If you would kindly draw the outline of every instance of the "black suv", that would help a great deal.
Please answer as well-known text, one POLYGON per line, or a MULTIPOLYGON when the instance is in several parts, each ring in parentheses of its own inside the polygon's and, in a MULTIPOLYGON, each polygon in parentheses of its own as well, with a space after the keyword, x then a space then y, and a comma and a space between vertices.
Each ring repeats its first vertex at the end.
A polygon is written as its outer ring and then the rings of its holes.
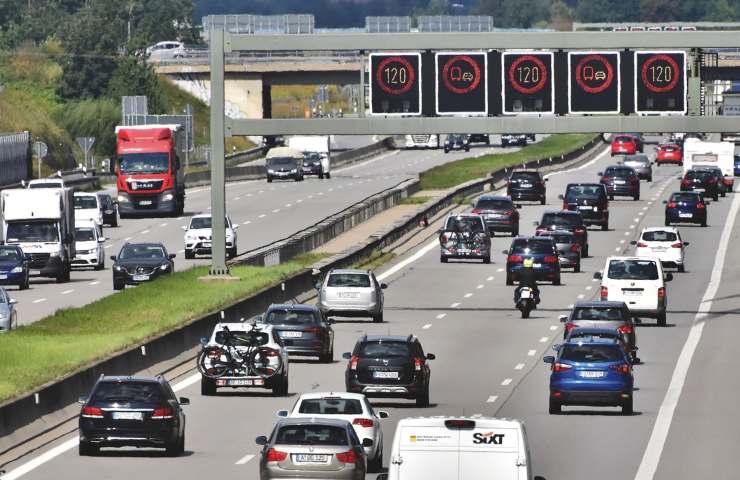
POLYGON ((118 227, 118 206, 116 202, 112 199, 111 195, 107 194, 99 194, 98 195, 100 203, 100 207, 103 217, 103 224, 108 225, 112 227, 118 227))
POLYGON ((713 201, 717 201, 719 196, 719 190, 717 178, 713 172, 704 170, 698 170, 692 169, 687 171, 681 182, 680 191, 694 191, 703 192, 704 197, 712 197, 713 201))
POLYGON ((321 362, 328 363, 333 362, 334 354, 333 344, 334 338, 334 332, 331 326, 331 321, 325 318, 317 306, 301 304, 272 304, 258 322, 273 325, 276 332, 288 353, 292 355, 301 355, 318 356, 321 362))
POLYGON ((126 446, 160 448, 165 448, 167 455, 178 456, 184 452, 185 432, 185 415, 181 407, 189 404, 189 399, 176 397, 168 382, 161 377, 112 377, 100 376, 89 396, 82 396, 79 401, 82 407, 79 419, 79 455, 96 455, 101 447, 121 447, 126 446))
POLYGON ((352 352, 343 353, 344 358, 349 360, 345 375, 347 392, 361 393, 369 397, 389 397, 415 399, 417 406, 424 407, 429 406, 430 373, 429 360, 435 360, 435 354, 425 354, 418 338, 413 335, 403 336, 381 335, 365 335, 358 340, 352 352))
POLYGON ((153 280, 162 275, 171 274, 174 270, 174 259, 177 254, 168 254, 163 244, 159 243, 125 243, 118 255, 109 257, 115 262, 112 268, 113 274, 113 290, 122 290, 127 285, 134 285, 153 280))
POLYGON ((452 150, 463 150, 469 153, 470 149, 470 145, 468 137, 466 135, 456 134, 449 134, 446 138, 444 146, 444 153, 447 153, 452 150))
POLYGON ((488 134, 470 134, 466 137, 468 138, 468 142, 469 144, 476 143, 483 143, 487 145, 490 145, 490 135, 488 134))
POLYGON ((507 186, 507 195, 514 200, 524 200, 539 201, 543 206, 546 202, 546 188, 545 183, 547 180, 542 178, 538 171, 531 171, 522 170, 518 171, 514 171, 509 178, 507 186))
POLYGON ((564 230, 572 232, 576 237, 581 247, 581 253, 584 258, 589 256, 588 233, 583 217, 580 212, 562 211, 556 212, 553 211, 544 213, 540 222, 535 222, 536 232, 537 235, 549 230, 564 230))
POLYGON ((610 200, 613 200, 615 196, 627 196, 631 197, 636 201, 640 199, 640 182, 638 174, 633 168, 625 166, 614 165, 609 167, 603 172, 598 172, 601 177, 600 183, 605 186, 610 200))
POLYGON ((558 197, 563 200, 563 210, 570 211, 576 211, 580 213, 583 219, 584 224, 589 225, 599 225, 605 232, 609 227, 609 220, 608 199, 607 191, 604 185, 595 183, 574 183, 567 185, 565 194, 558 197))
POLYGON ((484 220, 490 235, 493 236, 495 232, 508 232, 513 236, 519 235, 519 212, 516 210, 521 207, 514 204, 511 198, 503 196, 483 195, 473 205, 473 209, 472 213, 479 214, 484 220))

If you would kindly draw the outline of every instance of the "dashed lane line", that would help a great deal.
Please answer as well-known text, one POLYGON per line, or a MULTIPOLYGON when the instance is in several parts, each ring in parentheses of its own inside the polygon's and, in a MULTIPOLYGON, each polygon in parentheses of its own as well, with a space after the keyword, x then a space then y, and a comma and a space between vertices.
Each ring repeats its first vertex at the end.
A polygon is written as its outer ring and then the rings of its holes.
POLYGON ((464 298, 469 298, 473 296, 473 293, 466 293, 464 296, 464 298))
POLYGON ((541 337, 539 341, 539 343, 545 343, 549 341, 549 337, 541 337))
POLYGON ((536 355, 537 351, 538 350, 529 350, 527 354, 528 356, 532 357, 536 355))
POLYGON ((523 363, 519 363, 513 368, 516 370, 523 370, 525 366, 525 364, 523 363))
POLYGON ((447 314, 445 313, 441 313, 437 315, 436 318, 437 319, 439 320, 444 318, 447 314))
POLYGON ((255 455, 253 454, 247 454, 236 462, 235 464, 238 465, 243 465, 255 458, 255 455))
POLYGON ((494 395, 488 396, 487 403, 495 403, 498 398, 498 396, 494 395))
POLYGON ((95 286, 101 283, 99 282, 101 281, 93 281, 87 284, 90 286, 95 286))
POLYGON ((424 329, 430 329, 432 326, 432 324, 426 324, 421 328, 424 329))
POLYGON ((451 303, 450 308, 456 308, 461 304, 458 302, 456 302, 452 304, 451 303))
POLYGON ((36 304, 41 303, 46 301, 46 299, 44 298, 39 298, 41 299, 37 299, 32 302, 32 303, 36 304))
POLYGON ((493 281, 494 279, 494 277, 492 276, 488 276, 490 277, 487 277, 486 281, 493 281))
POLYGON ((501 382, 502 387, 503 386, 507 386, 512 383, 513 379, 511 378, 507 378, 501 382))
POLYGON ((63 291, 62 290, 61 295, 66 295, 74 292, 74 289, 70 289, 68 290, 63 291))

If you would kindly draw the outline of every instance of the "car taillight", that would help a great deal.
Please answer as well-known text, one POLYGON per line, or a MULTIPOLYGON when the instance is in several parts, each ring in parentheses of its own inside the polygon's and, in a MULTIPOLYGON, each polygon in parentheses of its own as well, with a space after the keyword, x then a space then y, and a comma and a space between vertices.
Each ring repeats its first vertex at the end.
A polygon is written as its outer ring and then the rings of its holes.
POLYGON ((221 357, 223 353, 220 349, 212 349, 214 350, 209 350, 207 356, 212 359, 217 359, 221 357))
POLYGON ((684 185, 688 185, 690 183, 688 179, 685 178, 681 180, 681 184, 684 185))
POLYGON ((734 184, 734 180, 730 178, 724 178, 723 181, 724 184, 729 186, 734 184))
POLYGON ((266 455, 266 462, 280 462, 286 460, 289 453, 277 450, 274 448, 270 448, 266 455))
POLYGON ((580 246, 577 244, 572 244, 570 248, 571 252, 578 253, 580 250, 580 246))
POLYGON ((713 184, 717 183, 717 179, 715 178, 710 178, 708 181, 709 184, 713 184))
POLYGON ((682 243, 681 242, 677 242, 673 244, 670 246, 673 248, 680 248, 682 247, 682 243))
POLYGON ((561 372, 569 370, 573 368, 573 366, 568 364, 556 363, 553 366, 552 371, 555 372, 561 372))
POLYGON ((523 261, 523 257, 519 255, 510 255, 508 258, 508 262, 513 263, 522 263, 523 261))
POLYGON ((337 460, 343 463, 349 464, 353 464, 357 462, 357 457, 354 448, 345 452, 338 453, 335 455, 337 460))
POLYGON ((696 206, 697 209, 703 209, 705 208, 705 204, 700 202, 701 203, 697 203, 696 206))
POLYGON ((319 327, 311 327, 306 330, 307 333, 316 334, 320 334, 322 333, 322 329, 319 327))
POLYGON ((354 355, 356 356, 352 356, 350 362, 350 369, 353 370, 357 370, 358 362, 358 356, 354 355))
POLYGON ((514 210, 508 210, 502 213, 505 215, 508 216, 514 215, 514 210))
POLYGON ((263 348, 261 349, 260 350, 260 355, 266 357, 277 357, 279 356, 279 352, 277 350, 269 348, 263 348))
POLYGON ((666 292, 664 287, 659 287, 658 292, 658 298, 660 299, 664 299, 666 295, 666 292))
POLYGON ((638 242, 636 246, 640 248, 645 248, 649 246, 646 243, 642 242, 638 242))
POLYGON ((85 418, 103 418, 103 412, 101 408, 95 407, 85 406, 82 410, 81 416, 85 418))
POLYGON ((667 204, 667 208, 675 208, 677 207, 677 203, 675 202, 670 202, 667 204))
POLYGON ((577 327, 577 325, 573 323, 566 323, 564 327, 566 334, 577 327))
POLYGON ((633 333, 633 328, 629 325, 622 325, 617 329, 620 333, 625 334, 629 334, 633 333))
POLYGON ((473 209, 472 212, 474 214, 480 214, 481 212, 481 210, 479 209, 473 209))
POLYGON ((586 232, 587 231, 583 228, 578 227, 580 228, 574 228, 574 233, 577 235, 584 235, 586 232))
POLYGON ((555 256, 551 256, 549 255, 544 257, 544 262, 547 263, 556 263, 558 262, 558 258, 555 256))
POLYGON ((422 367, 422 359, 418 357, 415 357, 414 360, 414 366, 416 371, 421 371, 422 367))
POLYGON ((168 407, 164 407, 162 408, 158 408, 153 411, 151 418, 153 420, 158 420, 169 419, 173 418, 174 412, 172 408, 168 407))
POLYGON ((563 202, 563 206, 562 209, 564 210, 568 210, 569 208, 569 206, 567 202, 563 202))
POLYGON ((630 183, 634 184, 638 184, 639 182, 639 177, 637 176, 631 176, 630 179, 630 183))
POLYGON ((601 181, 604 182, 608 182, 610 179, 610 177, 608 176, 602 176, 601 181))
POLYGON ((625 364, 622 364, 618 365, 610 365, 609 368, 614 371, 625 374, 629 374, 631 370, 630 369, 629 365, 625 364))
POLYGON ((374 426, 374 422, 372 419, 362 418, 355 418, 352 423, 354 425, 358 425, 364 428, 371 428, 374 426))
POLYGON ((604 301, 608 299, 608 289, 606 286, 602 286, 600 292, 600 296, 602 301, 604 301))

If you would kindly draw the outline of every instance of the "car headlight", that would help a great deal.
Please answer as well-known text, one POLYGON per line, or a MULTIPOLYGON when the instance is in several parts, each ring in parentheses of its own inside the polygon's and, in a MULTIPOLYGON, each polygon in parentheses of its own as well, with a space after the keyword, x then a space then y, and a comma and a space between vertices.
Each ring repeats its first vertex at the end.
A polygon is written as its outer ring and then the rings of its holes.
POLYGON ((124 195, 118 195, 117 197, 117 201, 120 203, 128 203, 129 201, 129 200, 128 196, 124 195))
POLYGON ((297 173, 297 169, 293 169, 292 168, 291 173, 297 173))
POLYGON ((163 201, 169 201, 174 199, 174 195, 171 193, 167 193, 163 195, 163 201))
POLYGON ((275 173, 274 172, 274 170, 272 169, 268 169, 267 172, 271 174, 275 173))
POLYGON ((124 271, 124 269, 123 267, 118 265, 114 265, 113 268, 116 271, 120 272, 124 271))
POLYGON ((164 264, 159 267, 161 271, 165 271, 169 269, 169 265, 168 264, 164 264))
POLYGON ((11 273, 22 273, 23 271, 23 266, 15 266, 11 271, 11 273))
POLYGON ((59 251, 54 251, 49 254, 51 258, 52 257, 58 257, 60 255, 59 251))
POLYGON ((190 234, 186 234, 185 236, 185 240, 190 242, 197 241, 197 236, 190 234))

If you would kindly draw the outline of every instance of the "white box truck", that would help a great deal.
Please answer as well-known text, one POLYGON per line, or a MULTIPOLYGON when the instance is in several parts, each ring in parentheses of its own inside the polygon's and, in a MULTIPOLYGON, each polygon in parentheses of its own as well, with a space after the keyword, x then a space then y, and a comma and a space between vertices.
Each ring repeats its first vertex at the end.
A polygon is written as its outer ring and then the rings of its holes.
POLYGON ((421 479, 474 480, 485 478, 501 480, 544 480, 533 475, 531 458, 525 429, 522 421, 478 416, 472 417, 426 417, 406 418, 399 421, 394 436, 388 474, 381 474, 377 480, 417 480, 421 479))
POLYGON ((331 167, 330 136, 290 136, 287 141, 287 146, 304 153, 303 168, 304 175, 316 175, 321 179, 331 177, 331 167))
POLYGON ((694 138, 690 138, 685 141, 683 154, 684 160, 683 164, 684 172, 696 166, 708 166, 719 167, 725 176, 734 176, 734 158, 735 144, 731 142, 705 142, 694 138))
POLYGON ((69 188, 32 188, 3 190, 0 194, 1 238, 7 244, 19 245, 28 257, 31 275, 35 276, 55 278, 59 282, 69 281, 70 276, 71 262, 75 255, 74 229, 75 225, 73 190, 69 188))

